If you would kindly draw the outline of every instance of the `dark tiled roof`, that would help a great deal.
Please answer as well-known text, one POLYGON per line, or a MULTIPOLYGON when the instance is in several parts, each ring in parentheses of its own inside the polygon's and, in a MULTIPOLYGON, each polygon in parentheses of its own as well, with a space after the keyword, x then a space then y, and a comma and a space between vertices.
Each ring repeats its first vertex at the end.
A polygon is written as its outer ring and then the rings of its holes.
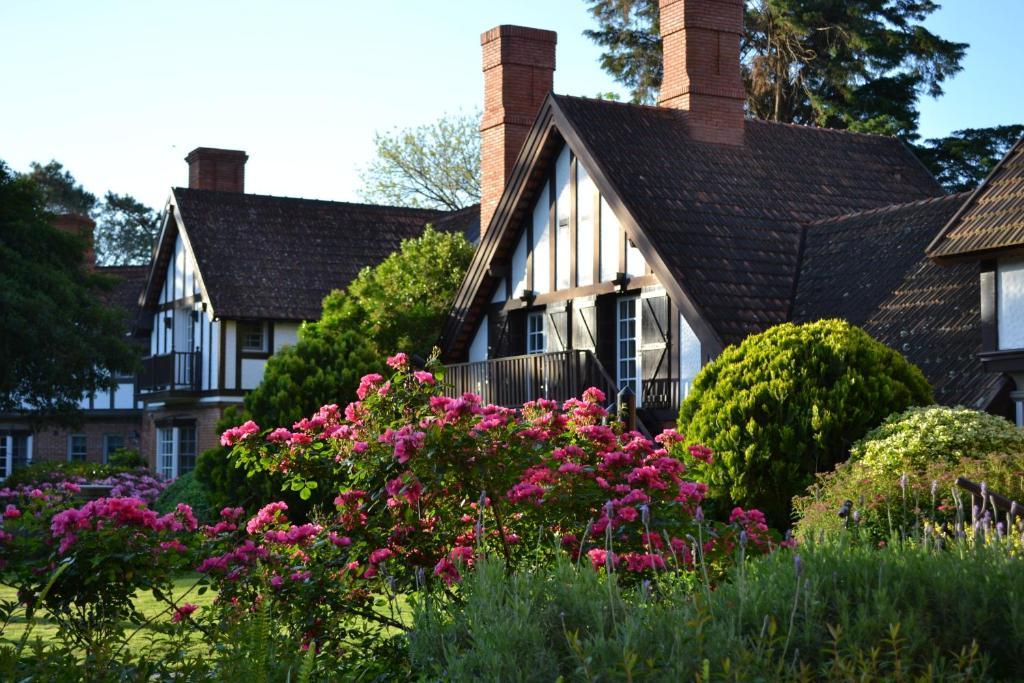
POLYGON ((796 323, 837 316, 863 327, 873 336, 898 351, 921 368, 934 388, 939 403, 984 407, 998 388, 999 374, 985 373, 977 356, 981 343, 978 276, 976 267, 968 264, 951 267, 940 267, 925 256, 924 249, 967 199, 966 193, 871 210, 808 224, 792 317, 796 323))
POLYGON ((685 111, 554 95, 555 102, 668 269, 727 344, 789 318, 803 222, 869 208, 932 197, 942 193, 938 185, 907 147, 895 139, 759 121, 747 121, 743 146, 702 143, 689 138, 685 111))
POLYGON ((322 298, 332 290, 346 286, 362 268, 375 265, 398 248, 402 240, 420 235, 427 223, 448 215, 438 211, 236 193, 174 188, 173 194, 215 314, 220 317, 307 320, 319 318, 322 298))
POLYGON ((961 213, 954 218, 939 237, 929 248, 929 255, 940 260, 955 260, 959 257, 981 256, 985 253, 1024 247, 1024 137, 1015 145, 968 201, 961 213))
POLYGON ((480 236, 480 204, 475 204, 463 209, 450 212, 432 221, 432 225, 437 230, 445 232, 462 232, 468 241, 473 244, 478 244, 480 236))
POLYGON ((149 265, 141 266, 110 266, 97 268, 96 273, 109 277, 115 281, 111 289, 102 293, 101 298, 106 305, 119 308, 124 311, 126 321, 134 322, 138 307, 140 295, 144 290, 150 269, 149 265))

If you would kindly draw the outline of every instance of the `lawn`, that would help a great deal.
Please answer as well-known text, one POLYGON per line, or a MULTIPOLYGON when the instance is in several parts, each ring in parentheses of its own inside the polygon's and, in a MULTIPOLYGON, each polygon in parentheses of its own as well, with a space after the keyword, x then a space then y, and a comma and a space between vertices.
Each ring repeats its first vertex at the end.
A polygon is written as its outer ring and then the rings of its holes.
MULTIPOLYGON (((210 591, 198 596, 197 590, 191 590, 198 577, 195 573, 177 577, 174 582, 174 598, 179 601, 187 592, 186 601, 203 607, 212 603, 216 593, 210 591)), ((170 619, 170 611, 164 604, 156 600, 151 593, 139 592, 136 597, 136 604, 141 613, 147 618, 154 618, 153 624, 167 623, 170 619)), ((45 618, 45 611, 41 611, 31 634, 32 639, 38 638, 49 641, 57 637, 56 626, 45 618)), ((26 625, 23 612, 20 612, 0 635, 0 640, 7 642, 17 642, 23 635, 26 625)), ((146 642, 158 632, 148 625, 140 629, 133 639, 138 642, 146 642)), ((15 600, 15 592, 12 588, 0 585, 0 601, 15 600)), ((125 622, 125 635, 131 634, 139 626, 125 622)))

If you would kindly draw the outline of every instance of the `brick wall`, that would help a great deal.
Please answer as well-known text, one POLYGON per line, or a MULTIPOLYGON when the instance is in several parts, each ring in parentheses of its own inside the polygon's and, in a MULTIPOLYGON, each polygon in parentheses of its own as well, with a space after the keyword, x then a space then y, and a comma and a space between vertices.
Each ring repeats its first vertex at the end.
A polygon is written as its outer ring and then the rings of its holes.
POLYGON ((189 188, 244 193, 244 169, 248 157, 244 151, 200 147, 191 151, 185 159, 189 166, 189 188))
POLYGON ((704 141, 739 145, 743 139, 745 94, 740 71, 740 40, 743 30, 743 0, 660 0, 660 27, 663 43, 663 79, 658 105, 689 111, 687 121, 691 136, 704 141))
POLYGON ((552 89, 557 35, 551 31, 503 24, 481 34, 484 80, 484 104, 481 125, 481 237, 487 228, 510 176, 516 159, 544 99, 552 89))
POLYGON ((32 462, 49 461, 64 461, 68 460, 69 444, 69 435, 74 434, 84 434, 86 438, 87 461, 99 463, 103 461, 104 435, 115 434, 123 436, 125 448, 136 449, 140 448, 140 433, 141 421, 138 416, 119 419, 100 420, 88 419, 80 427, 72 429, 53 427, 43 427, 33 431, 32 462))

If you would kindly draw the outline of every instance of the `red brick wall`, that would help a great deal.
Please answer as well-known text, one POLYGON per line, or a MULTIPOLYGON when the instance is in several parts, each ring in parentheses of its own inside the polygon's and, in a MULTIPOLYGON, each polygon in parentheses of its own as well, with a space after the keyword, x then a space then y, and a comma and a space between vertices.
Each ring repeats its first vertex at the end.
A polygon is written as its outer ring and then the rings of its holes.
POLYGON ((663 79, 658 105, 686 110, 691 114, 686 119, 692 136, 703 141, 732 144, 742 144, 745 94, 740 71, 740 40, 743 30, 743 0, 660 0, 660 28, 663 41, 663 79))
POLYGON ((544 99, 552 89, 557 35, 551 31, 503 24, 481 34, 484 80, 484 104, 481 125, 481 234, 486 230, 510 176, 516 159, 544 99))
POLYGON ((87 453, 87 460, 91 462, 103 462, 104 434, 121 434, 124 438, 124 448, 139 449, 141 421, 139 417, 104 420, 87 420, 80 427, 73 429, 53 427, 43 427, 33 431, 32 462, 49 461, 64 461, 68 460, 69 438, 70 434, 82 434, 86 435, 87 453))
POLYGON ((200 147, 193 150, 185 159, 189 166, 189 188, 244 193, 244 168, 248 157, 244 151, 209 148, 200 147))

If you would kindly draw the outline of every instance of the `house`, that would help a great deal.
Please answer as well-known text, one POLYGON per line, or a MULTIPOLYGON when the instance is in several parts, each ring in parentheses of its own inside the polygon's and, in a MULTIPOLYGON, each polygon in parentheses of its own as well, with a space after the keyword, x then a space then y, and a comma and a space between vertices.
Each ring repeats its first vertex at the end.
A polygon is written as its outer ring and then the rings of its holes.
POLYGON ((149 341, 136 391, 143 405, 140 449, 159 473, 173 478, 193 469, 198 454, 218 443, 217 423, 226 408, 242 403, 245 393, 258 385, 269 357, 295 341, 302 321, 319 319, 322 299, 333 289, 345 287, 363 267, 376 265, 408 238, 419 236, 429 222, 442 230, 461 230, 472 239, 478 230, 477 208, 449 212, 248 194, 243 190, 247 155, 242 151, 200 147, 188 154, 189 186, 172 188, 151 269, 139 302, 136 330, 149 341))
POLYGON ((941 402, 1004 411, 1009 387, 1003 377, 983 372, 979 357, 981 320, 976 272, 969 266, 939 267, 926 256, 924 248, 965 203, 965 195, 947 196, 903 142, 885 137, 746 119, 739 53, 743 0, 661 0, 660 28, 664 44, 663 81, 658 107, 552 94, 556 36, 550 31, 503 25, 482 34, 484 85, 481 241, 444 329, 443 349, 454 391, 477 391, 490 401, 511 405, 542 395, 562 400, 593 384, 611 392, 627 386, 635 392, 642 421, 652 428, 672 421, 698 370, 727 346, 778 323, 839 316, 859 325, 921 367, 941 402))
MULTIPOLYGON (((79 405, 82 413, 75 427, 67 427, 36 423, 27 412, 0 416, 0 479, 5 478, 16 469, 32 462, 47 461, 82 461, 105 462, 110 454, 120 448, 139 448, 142 405, 136 400, 133 375, 116 376, 117 386, 113 391, 103 391, 83 398, 79 405)), ((58 229, 82 235, 90 246, 86 253, 86 264, 97 273, 111 277, 115 282, 111 289, 100 294, 105 304, 123 310, 126 322, 134 320, 138 296, 149 270, 147 266, 97 267, 91 247, 95 223, 88 217, 70 214, 56 217, 54 224, 58 229)))
POLYGON ((980 289, 980 360, 985 370, 1013 387, 1009 395, 1013 403, 1013 414, 1018 425, 1024 425, 1024 139, 1021 139, 1007 154, 986 179, 961 205, 927 249, 928 254, 935 262, 952 270, 971 270, 980 289))

